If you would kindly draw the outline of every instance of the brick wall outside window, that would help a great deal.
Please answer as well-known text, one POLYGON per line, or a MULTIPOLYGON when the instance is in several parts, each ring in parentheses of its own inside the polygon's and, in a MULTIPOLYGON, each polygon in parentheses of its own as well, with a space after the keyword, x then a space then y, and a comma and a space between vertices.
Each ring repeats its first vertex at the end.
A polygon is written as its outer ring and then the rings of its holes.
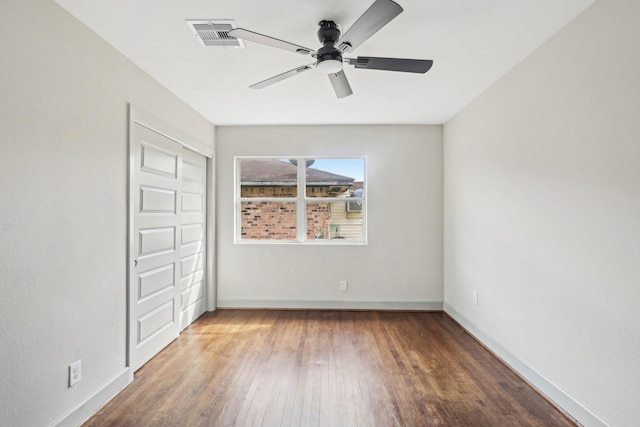
MULTIPOLYGON (((296 204, 291 202, 243 202, 241 212, 241 234, 244 239, 296 240, 296 204)), ((317 235, 327 239, 329 235, 330 211, 329 203, 308 203, 307 208, 307 239, 313 239, 317 235)))
POLYGON ((241 212, 241 222, 242 220, 241 234, 243 239, 296 240, 296 203, 266 202, 243 202, 241 212))

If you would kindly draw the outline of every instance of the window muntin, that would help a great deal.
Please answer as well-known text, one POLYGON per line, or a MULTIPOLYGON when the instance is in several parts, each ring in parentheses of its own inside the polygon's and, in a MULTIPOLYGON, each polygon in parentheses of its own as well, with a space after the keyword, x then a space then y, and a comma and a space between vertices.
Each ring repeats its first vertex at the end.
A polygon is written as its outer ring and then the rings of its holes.
POLYGON ((365 157, 318 158, 296 157, 287 158, 269 157, 236 157, 236 243, 247 243, 283 242, 290 243, 366 243, 366 210, 365 187, 366 161, 365 157), (349 209, 355 205, 360 209, 349 209))

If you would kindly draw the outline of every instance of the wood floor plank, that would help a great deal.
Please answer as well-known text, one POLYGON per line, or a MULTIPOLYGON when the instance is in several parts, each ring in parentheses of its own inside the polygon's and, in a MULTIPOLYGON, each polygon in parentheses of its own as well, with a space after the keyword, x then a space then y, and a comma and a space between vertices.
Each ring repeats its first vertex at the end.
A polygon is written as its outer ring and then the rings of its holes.
POLYGON ((223 310, 206 314, 189 327, 171 344, 135 373, 135 381, 86 422, 83 426, 323 426, 572 426, 576 425, 473 339, 444 313, 421 313, 326 311, 223 310))

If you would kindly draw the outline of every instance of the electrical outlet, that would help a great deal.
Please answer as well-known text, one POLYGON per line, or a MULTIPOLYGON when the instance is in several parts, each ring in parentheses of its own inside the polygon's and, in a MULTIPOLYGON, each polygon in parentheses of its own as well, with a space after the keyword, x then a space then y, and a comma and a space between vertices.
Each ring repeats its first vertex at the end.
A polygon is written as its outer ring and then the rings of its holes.
POLYGON ((474 305, 478 305, 478 293, 477 291, 473 291, 473 293, 472 300, 474 305))
POLYGON ((348 289, 348 282, 344 280, 342 281, 340 281, 339 288, 340 291, 346 292, 348 289))
POLYGON ((72 387, 76 385, 81 379, 81 360, 78 360, 70 365, 69 368, 69 387, 72 387))

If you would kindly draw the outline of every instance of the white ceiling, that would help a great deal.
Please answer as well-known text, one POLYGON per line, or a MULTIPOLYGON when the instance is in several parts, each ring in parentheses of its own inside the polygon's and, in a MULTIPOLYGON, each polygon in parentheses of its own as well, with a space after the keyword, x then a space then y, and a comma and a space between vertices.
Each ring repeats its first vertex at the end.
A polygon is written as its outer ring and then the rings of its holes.
POLYGON ((240 27, 315 49, 320 47, 316 34, 318 22, 323 19, 333 20, 342 25, 345 32, 369 6, 373 0, 110 0, 54 0, 215 125, 293 124, 441 124, 447 121, 513 67, 589 6, 595 0, 396 0, 405 10, 350 55, 429 59, 435 60, 432 68, 427 74, 417 74, 357 69, 344 67, 355 95, 340 99, 336 98, 327 77, 314 69, 261 90, 250 89, 249 85, 313 61, 313 58, 246 41, 246 49, 203 48, 198 42, 185 21, 189 19, 234 19, 240 27))

